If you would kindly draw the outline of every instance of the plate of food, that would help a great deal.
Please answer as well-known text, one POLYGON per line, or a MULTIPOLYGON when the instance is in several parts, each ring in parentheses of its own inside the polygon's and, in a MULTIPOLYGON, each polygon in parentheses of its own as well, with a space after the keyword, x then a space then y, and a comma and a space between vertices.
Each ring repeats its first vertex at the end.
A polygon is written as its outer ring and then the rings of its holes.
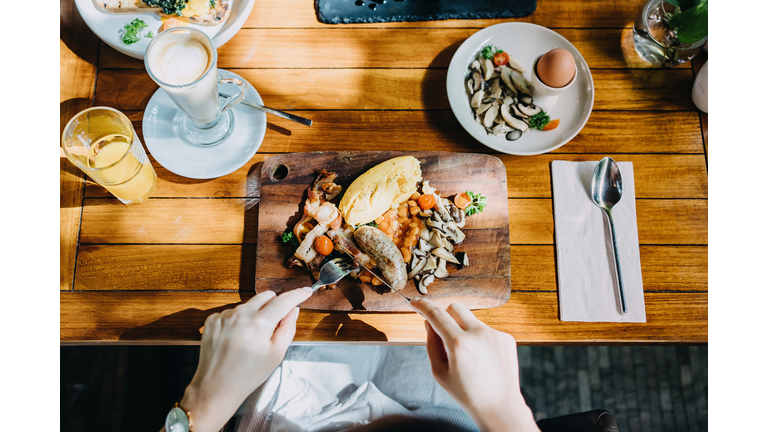
POLYGON ((261 169, 255 291, 273 290, 277 293, 313 285, 324 262, 339 257, 353 257, 358 264, 355 270, 335 285, 322 288, 302 304, 302 308, 324 310, 413 311, 396 290, 408 297, 425 297, 445 306, 457 300, 474 309, 502 306, 508 300, 511 292, 508 205, 505 167, 499 159, 490 155, 438 152, 330 152, 277 155, 266 160, 261 169))
POLYGON ((594 101, 594 85, 588 65, 577 49, 566 39, 554 31, 534 24, 513 22, 491 26, 475 33, 460 46, 450 62, 446 82, 447 94, 452 111, 465 130, 483 144, 499 152, 518 155, 537 155, 555 150, 575 137, 586 123, 591 113, 594 101))
POLYGON ((77 8, 87 25, 100 39, 119 52, 138 59, 143 59, 147 47, 152 38, 161 31, 174 26, 192 26, 206 33, 213 41, 217 48, 231 39, 242 27, 250 14, 256 0, 75 0, 77 8))

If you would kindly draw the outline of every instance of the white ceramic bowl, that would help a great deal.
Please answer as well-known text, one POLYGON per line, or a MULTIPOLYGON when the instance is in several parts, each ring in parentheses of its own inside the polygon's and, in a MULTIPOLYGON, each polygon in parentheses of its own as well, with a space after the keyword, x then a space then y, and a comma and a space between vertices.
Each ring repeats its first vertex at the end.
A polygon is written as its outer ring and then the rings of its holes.
POLYGON ((451 109, 461 125, 477 140, 488 147, 503 153, 518 155, 534 155, 550 152, 564 145, 576 136, 586 123, 591 113, 594 101, 594 86, 590 70, 583 57, 571 43, 559 34, 547 28, 529 23, 512 22, 491 26, 479 31, 470 37, 462 44, 454 55, 449 66, 446 83, 447 93, 451 109), (547 110, 551 119, 560 119, 559 127, 551 131, 527 130, 517 141, 507 141, 505 137, 489 136, 482 125, 475 122, 466 85, 466 79, 470 71, 469 66, 477 57, 480 51, 487 45, 496 45, 525 66, 527 70, 524 76, 530 81, 534 61, 542 54, 554 48, 562 48, 568 50, 574 57, 578 71, 572 86, 560 94, 556 105, 547 110))
MULTIPOLYGON (((75 0, 79 12, 88 26, 100 39, 119 52, 138 59, 143 59, 145 51, 151 39, 144 38, 133 44, 127 45, 122 42, 120 32, 125 25, 138 18, 144 21, 149 26, 142 31, 142 35, 151 30, 153 34, 157 34, 162 22, 158 13, 105 13, 98 9, 92 0, 75 0)), ((193 25, 192 26, 206 33, 213 41, 217 48, 230 40, 242 27, 250 14, 256 0, 230 0, 232 9, 228 18, 223 24, 213 27, 193 25)))

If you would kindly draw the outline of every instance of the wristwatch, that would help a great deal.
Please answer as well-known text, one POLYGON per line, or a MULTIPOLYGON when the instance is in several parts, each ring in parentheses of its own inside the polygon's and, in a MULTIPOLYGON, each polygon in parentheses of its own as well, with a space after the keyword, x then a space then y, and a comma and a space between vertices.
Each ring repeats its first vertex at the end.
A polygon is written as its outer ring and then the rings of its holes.
POLYGON ((165 432, 194 432, 193 429, 192 413, 183 409, 177 401, 174 407, 169 412, 166 417, 165 424, 165 432))

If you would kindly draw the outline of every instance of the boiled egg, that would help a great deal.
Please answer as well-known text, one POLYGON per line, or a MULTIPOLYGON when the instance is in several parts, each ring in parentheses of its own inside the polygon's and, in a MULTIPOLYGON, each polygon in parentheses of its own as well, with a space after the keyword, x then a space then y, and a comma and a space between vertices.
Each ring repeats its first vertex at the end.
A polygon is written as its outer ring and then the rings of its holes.
POLYGON ((549 51, 542 55, 537 64, 536 68, 536 72, 541 82, 550 87, 555 88, 565 87, 571 81, 575 74, 576 65, 573 55, 567 50, 561 48, 557 48, 549 51))

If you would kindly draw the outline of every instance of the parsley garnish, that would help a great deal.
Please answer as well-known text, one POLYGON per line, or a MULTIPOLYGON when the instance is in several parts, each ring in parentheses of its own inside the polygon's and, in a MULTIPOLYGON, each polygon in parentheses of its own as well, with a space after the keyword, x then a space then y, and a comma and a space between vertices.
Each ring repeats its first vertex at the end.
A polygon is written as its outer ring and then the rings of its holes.
POLYGON ((210 8, 214 8, 215 6, 215 0, 209 0, 209 2, 210 8))
POLYGON ((296 248, 298 248, 300 244, 298 240, 292 232, 286 232, 281 235, 281 241, 285 243, 289 243, 296 248))
POLYGON ((150 31, 149 31, 146 36, 148 38, 153 38, 154 36, 152 32, 150 31))
POLYGON ((529 118, 529 123, 530 127, 541 130, 550 122, 550 117, 546 112, 542 110, 542 111, 535 115, 529 118))
POLYGON ((483 211, 487 204, 487 198, 480 193, 476 193, 469 191, 465 191, 473 201, 464 209, 466 216, 470 216, 478 213, 483 211))
POLYGON ((144 28, 148 27, 146 23, 139 19, 135 19, 124 27, 124 33, 122 37, 122 42, 128 45, 138 42, 141 38, 140 32, 144 28))
POLYGON ((504 52, 501 49, 493 45, 489 45, 482 49, 481 54, 485 59, 491 60, 495 54, 504 52))

